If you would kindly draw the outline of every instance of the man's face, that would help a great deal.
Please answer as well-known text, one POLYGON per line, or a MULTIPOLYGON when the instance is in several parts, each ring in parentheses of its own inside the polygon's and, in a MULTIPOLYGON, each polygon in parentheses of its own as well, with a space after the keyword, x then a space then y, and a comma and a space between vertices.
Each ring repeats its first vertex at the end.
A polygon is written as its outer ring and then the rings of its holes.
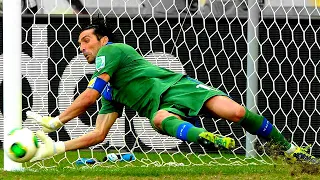
POLYGON ((95 59, 98 52, 101 47, 105 45, 108 41, 108 39, 106 36, 98 40, 96 35, 94 33, 94 29, 87 29, 89 30, 84 30, 84 31, 80 33, 78 41, 79 43, 81 52, 82 52, 87 60, 88 63, 91 64, 95 62, 95 59))

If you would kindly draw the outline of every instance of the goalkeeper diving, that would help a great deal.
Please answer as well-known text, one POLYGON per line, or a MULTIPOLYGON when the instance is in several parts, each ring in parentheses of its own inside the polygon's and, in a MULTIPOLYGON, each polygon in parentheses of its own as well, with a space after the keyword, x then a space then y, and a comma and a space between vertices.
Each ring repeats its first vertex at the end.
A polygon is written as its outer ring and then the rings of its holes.
POLYGON ((187 121, 190 117, 207 116, 229 120, 239 125, 251 134, 260 136, 281 146, 285 155, 293 161, 302 161, 310 163, 318 163, 318 159, 306 152, 306 150, 287 141, 283 135, 263 116, 250 111, 230 98, 227 94, 216 88, 207 85, 188 76, 154 65, 141 56, 133 47, 122 43, 113 43, 113 36, 112 29, 101 20, 88 25, 81 30, 78 39, 80 49, 89 64, 95 64, 96 69, 87 87, 74 101, 69 107, 58 116, 54 117, 46 116, 40 116, 32 112, 27 112, 28 116, 36 119, 43 127, 43 131, 38 131, 37 135, 42 141, 39 149, 32 161, 38 161, 72 150, 89 147, 103 142, 113 124, 122 114, 124 105, 138 112, 139 116, 148 118, 153 128, 158 132, 184 141, 197 143, 206 148, 216 148, 233 149, 236 145, 233 138, 210 132, 203 128, 197 127, 192 123, 187 121), (102 106, 96 120, 96 126, 94 130, 79 137, 63 142, 55 142, 44 133, 56 131, 69 121, 83 113, 101 97, 102 106))

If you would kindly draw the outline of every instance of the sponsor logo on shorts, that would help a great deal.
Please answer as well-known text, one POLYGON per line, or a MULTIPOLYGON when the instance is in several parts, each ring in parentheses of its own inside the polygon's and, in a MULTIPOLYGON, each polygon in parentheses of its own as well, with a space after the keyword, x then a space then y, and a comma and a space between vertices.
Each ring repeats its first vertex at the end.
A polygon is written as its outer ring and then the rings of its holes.
POLYGON ((203 84, 199 84, 195 87, 197 88, 201 88, 209 90, 211 90, 211 88, 203 84))
POLYGON ((195 87, 198 88, 202 88, 207 90, 218 91, 220 91, 218 89, 211 87, 208 86, 203 84, 199 84, 195 87))

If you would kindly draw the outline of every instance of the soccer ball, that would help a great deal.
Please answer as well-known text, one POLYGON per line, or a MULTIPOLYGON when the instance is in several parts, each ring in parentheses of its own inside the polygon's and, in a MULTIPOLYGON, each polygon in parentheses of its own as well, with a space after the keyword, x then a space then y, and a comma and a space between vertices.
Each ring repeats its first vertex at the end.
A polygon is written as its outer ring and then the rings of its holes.
POLYGON ((33 158, 36 153, 38 149, 38 140, 34 133, 29 129, 25 128, 17 128, 10 131, 10 132, 7 136, 4 143, 4 150, 7 156, 13 161, 21 163, 26 162, 33 158))

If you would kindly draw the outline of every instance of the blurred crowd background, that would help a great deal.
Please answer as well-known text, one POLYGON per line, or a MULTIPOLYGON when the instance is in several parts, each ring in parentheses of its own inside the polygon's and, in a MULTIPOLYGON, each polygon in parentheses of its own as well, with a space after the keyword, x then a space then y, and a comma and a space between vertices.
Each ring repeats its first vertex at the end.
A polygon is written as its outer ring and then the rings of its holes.
MULTIPOLYGON (((174 15, 184 13, 194 14, 195 13, 208 14, 210 13, 216 16, 227 15, 235 15, 239 16, 247 14, 247 7, 248 0, 21 0, 22 4, 22 13, 25 14, 91 14, 98 13, 107 14, 111 13, 116 14, 124 14, 128 15, 135 14, 150 14, 155 15, 159 14, 174 15)), ((263 13, 267 15, 269 14, 288 15, 292 14, 293 15, 297 14, 301 15, 314 13, 314 9, 318 7, 319 0, 257 0, 260 6, 263 10, 263 13), (291 10, 293 6, 295 10, 291 10)), ((2 5, 0 9, 2 10, 2 5)), ((2 4, 2 0, 0 2, 2 4)))

